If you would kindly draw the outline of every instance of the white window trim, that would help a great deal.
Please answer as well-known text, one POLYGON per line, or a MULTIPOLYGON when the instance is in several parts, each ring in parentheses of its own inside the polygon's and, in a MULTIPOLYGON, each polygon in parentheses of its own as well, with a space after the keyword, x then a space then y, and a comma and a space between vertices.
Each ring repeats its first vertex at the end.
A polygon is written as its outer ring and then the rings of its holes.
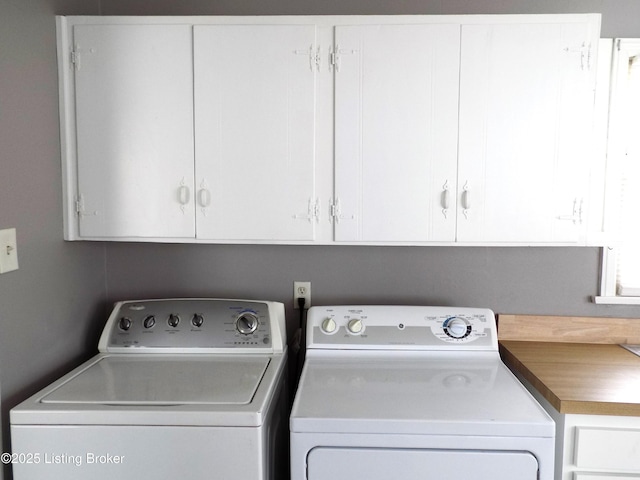
MULTIPOLYGON (((615 228, 611 220, 619 209, 619 204, 616 194, 620 179, 618 160, 623 151, 621 147, 622 143, 616 137, 616 123, 620 121, 619 115, 616 110, 616 94, 621 88, 614 88, 622 81, 620 73, 625 72, 629 57, 640 54, 640 39, 603 39, 602 41, 599 61, 611 65, 610 90, 608 117, 606 158, 607 158, 604 217, 604 231, 610 233, 607 237, 616 239, 615 228), (608 47, 609 55, 602 55, 602 51, 608 47)), ((615 241, 611 241, 602 250, 600 289, 599 295, 593 298, 596 304, 640 305, 640 297, 622 296, 617 295, 617 257, 615 241)))

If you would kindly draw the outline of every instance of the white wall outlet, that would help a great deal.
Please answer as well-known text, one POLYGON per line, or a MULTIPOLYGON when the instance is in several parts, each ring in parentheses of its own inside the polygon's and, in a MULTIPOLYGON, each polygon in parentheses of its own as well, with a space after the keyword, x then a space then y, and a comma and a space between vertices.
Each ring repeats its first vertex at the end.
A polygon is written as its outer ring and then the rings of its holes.
POLYGON ((6 229, 0 230, 0 275, 18 269, 17 242, 16 241, 16 228, 6 229))
POLYGON ((304 298, 305 300, 304 308, 309 309, 311 305, 311 282, 302 282, 294 281, 294 295, 293 293, 294 301, 294 309, 299 309, 298 298, 304 298))

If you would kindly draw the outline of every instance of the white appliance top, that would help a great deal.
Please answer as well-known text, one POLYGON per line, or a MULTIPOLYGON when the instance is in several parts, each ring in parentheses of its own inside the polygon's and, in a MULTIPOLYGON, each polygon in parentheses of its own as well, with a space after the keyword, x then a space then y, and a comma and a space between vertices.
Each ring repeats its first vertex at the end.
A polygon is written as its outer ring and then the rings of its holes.
POLYGON ((102 357, 43 397, 40 402, 47 404, 65 403, 119 405, 175 405, 194 404, 241 405, 250 403, 271 360, 262 356, 253 357, 221 356, 213 358, 207 355, 191 355, 154 357, 135 355, 112 355, 102 357))
POLYGON ((90 424, 238 426, 260 426, 264 421, 264 414, 277 388, 281 388, 286 362, 286 351, 284 306, 280 303, 243 300, 215 299, 160 299, 117 303, 104 328, 99 344, 100 353, 11 410, 11 425, 83 425, 90 424))
POLYGON ((465 435, 495 436, 554 437, 554 422, 501 361, 498 352, 495 320, 491 310, 441 307, 340 306, 336 307, 314 307, 309 311, 307 333, 307 355, 290 420, 291 432, 328 433, 465 435))

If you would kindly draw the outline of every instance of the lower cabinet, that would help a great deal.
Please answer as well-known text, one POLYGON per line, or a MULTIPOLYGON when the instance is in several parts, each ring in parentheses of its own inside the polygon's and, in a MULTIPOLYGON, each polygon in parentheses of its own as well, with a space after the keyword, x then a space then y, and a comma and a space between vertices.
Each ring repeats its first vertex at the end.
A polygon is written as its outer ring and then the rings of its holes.
POLYGON ((556 423, 556 439, 555 480, 609 480, 640 479, 640 417, 607 415, 561 414, 538 392, 527 381, 520 378, 538 401, 547 411, 556 423))

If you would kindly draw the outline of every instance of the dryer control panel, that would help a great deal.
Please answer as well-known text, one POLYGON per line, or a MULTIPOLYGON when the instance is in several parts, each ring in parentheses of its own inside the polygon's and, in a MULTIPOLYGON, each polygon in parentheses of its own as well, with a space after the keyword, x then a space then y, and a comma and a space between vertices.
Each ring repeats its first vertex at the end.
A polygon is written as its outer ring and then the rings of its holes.
POLYGON ((284 346, 284 307, 282 303, 261 301, 220 299, 159 299, 155 300, 129 301, 117 303, 105 327, 99 343, 99 351, 104 352, 124 352, 143 351, 147 353, 200 353, 249 351, 256 353, 267 352, 272 353, 282 351, 284 346))
POLYGON ((307 348, 355 350, 418 350, 422 351, 437 350, 475 350, 498 351, 495 315, 491 310, 480 308, 417 306, 375 306, 337 306, 313 307, 309 310, 307 318, 307 348))

